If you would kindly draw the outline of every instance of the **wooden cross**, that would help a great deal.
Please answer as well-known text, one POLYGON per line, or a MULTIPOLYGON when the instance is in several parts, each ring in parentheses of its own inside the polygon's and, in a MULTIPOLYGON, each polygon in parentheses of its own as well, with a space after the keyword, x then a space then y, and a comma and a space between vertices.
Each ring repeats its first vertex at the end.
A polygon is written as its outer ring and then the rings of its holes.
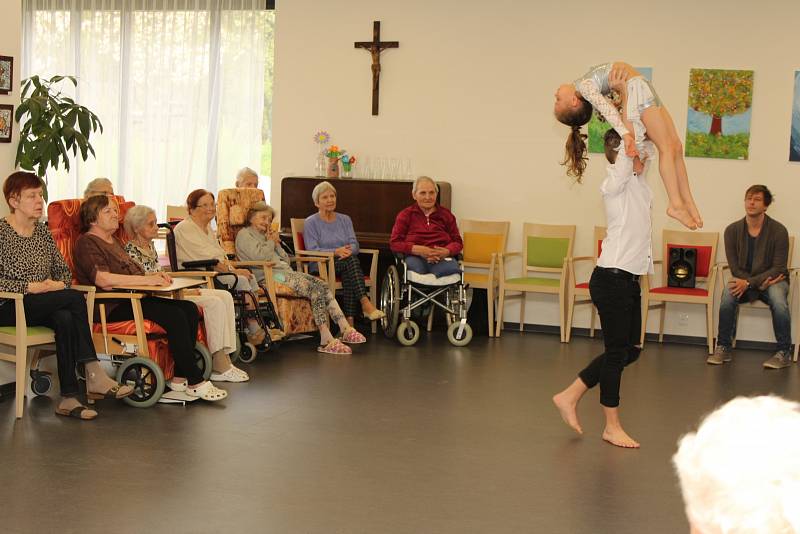
POLYGON ((378 115, 379 103, 379 84, 381 67, 380 62, 380 54, 384 49, 391 48, 399 48, 399 41, 383 42, 380 41, 380 21, 373 21, 373 40, 369 42, 354 42, 355 48, 362 48, 367 50, 371 53, 372 59, 372 115, 378 115))

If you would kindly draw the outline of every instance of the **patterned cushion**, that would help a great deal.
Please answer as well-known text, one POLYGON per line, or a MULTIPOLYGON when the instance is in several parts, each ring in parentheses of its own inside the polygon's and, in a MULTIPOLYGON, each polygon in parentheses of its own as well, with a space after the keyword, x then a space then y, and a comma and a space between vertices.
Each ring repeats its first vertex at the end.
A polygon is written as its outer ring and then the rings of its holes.
POLYGON ((235 254, 235 240, 237 232, 246 225, 245 217, 251 206, 257 202, 265 200, 263 191, 256 188, 233 188, 220 190, 217 201, 217 232, 223 248, 227 254, 235 254))

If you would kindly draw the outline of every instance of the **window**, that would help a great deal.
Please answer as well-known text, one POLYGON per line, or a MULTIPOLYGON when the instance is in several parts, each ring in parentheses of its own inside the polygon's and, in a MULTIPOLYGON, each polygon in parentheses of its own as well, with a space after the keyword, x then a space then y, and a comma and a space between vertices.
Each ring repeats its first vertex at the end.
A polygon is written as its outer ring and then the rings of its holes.
POLYGON ((74 164, 70 174, 62 171, 47 177, 50 199, 80 197, 87 182, 103 175, 113 181, 116 193, 156 209, 162 219, 168 205, 182 205, 190 191, 199 187, 215 191, 234 186, 236 172, 245 165, 262 172, 261 186, 268 195, 271 154, 271 87, 274 11, 266 10, 264 0, 25 0, 23 6, 23 76, 77 75, 79 83, 76 91, 69 83, 62 88, 98 115, 105 131, 91 140, 98 157, 74 164))

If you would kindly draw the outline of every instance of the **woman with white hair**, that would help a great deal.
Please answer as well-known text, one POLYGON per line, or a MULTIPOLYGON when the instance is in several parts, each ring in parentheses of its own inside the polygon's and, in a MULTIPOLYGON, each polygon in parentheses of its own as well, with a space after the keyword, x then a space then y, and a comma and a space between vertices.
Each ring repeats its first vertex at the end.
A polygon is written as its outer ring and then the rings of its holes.
MULTIPOLYGON (((185 292, 186 300, 192 301, 203 310, 205 328, 209 350, 212 354, 212 373, 210 379, 214 381, 241 382, 249 380, 248 374, 232 364, 229 355, 235 351, 237 338, 234 303, 229 291, 213 289, 201 289, 194 292, 185 292)), ((158 231, 155 211, 151 208, 143 205, 138 205, 128 210, 124 222, 124 228, 131 240, 125 245, 125 250, 134 261, 141 266, 146 275, 163 271, 153 241, 158 231)))
POLYGON ((84 193, 84 200, 92 196, 101 195, 108 195, 113 196, 114 194, 113 184, 108 178, 100 177, 93 180, 88 183, 84 193))
POLYGON ((238 171, 235 184, 237 188, 258 188, 259 177, 257 172, 252 169, 248 167, 244 167, 238 171))
POLYGON ((800 440, 800 405, 774 396, 762 396, 753 398, 737 397, 712 413, 702 422, 697 431, 681 438, 678 450, 673 459, 679 478, 692 534, 800 534, 800 506, 797 502, 800 491, 800 456, 794 448, 800 440))
POLYGON ((322 181, 312 190, 312 200, 319 211, 305 219, 303 236, 306 250, 315 251, 333 252, 335 273, 341 278, 343 287, 341 305, 349 324, 354 324, 354 319, 359 311, 370 321, 380 320, 385 314, 377 309, 369 299, 364 280, 364 275, 358 258, 359 246, 350 217, 335 211, 337 199, 336 190, 328 181, 322 181))

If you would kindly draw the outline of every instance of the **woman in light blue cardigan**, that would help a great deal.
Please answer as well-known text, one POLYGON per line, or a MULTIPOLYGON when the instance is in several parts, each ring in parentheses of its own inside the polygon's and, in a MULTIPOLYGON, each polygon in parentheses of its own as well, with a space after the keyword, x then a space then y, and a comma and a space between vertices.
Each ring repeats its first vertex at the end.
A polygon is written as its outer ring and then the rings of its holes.
POLYGON ((329 182, 325 181, 318 184, 312 192, 312 199, 319 212, 306 218, 304 225, 304 235, 305 249, 311 251, 333 252, 335 273, 342 279, 342 308, 351 326, 359 309, 367 319, 374 321, 386 316, 369 299, 364 280, 364 275, 358 258, 359 246, 350 217, 336 212, 336 190, 329 182))
MULTIPOLYGON (((248 226, 238 232, 235 243, 237 255, 243 261, 267 261, 273 264, 272 270, 274 280, 290 288, 297 296, 308 298, 311 304, 314 321, 320 332, 320 341, 319 352, 335 354, 351 354, 351 349, 343 343, 357 344, 366 342, 366 338, 348 323, 328 285, 318 278, 304 273, 293 271, 290 266, 288 257, 280 245, 278 233, 270 230, 275 211, 264 202, 259 202, 252 206, 247 215, 248 226), (328 326, 328 314, 332 321, 337 323, 342 334, 340 339, 334 338, 328 326)), ((264 282, 265 274, 262 269, 255 269, 254 273, 260 282, 264 282)))

